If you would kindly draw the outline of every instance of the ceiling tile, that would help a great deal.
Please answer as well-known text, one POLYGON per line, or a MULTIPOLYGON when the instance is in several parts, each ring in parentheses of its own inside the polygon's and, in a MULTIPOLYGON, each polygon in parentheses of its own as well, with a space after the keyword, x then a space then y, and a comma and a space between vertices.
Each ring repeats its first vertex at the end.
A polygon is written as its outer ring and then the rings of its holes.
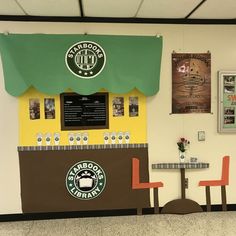
POLYGON ((234 0, 208 0, 203 4, 202 4, 200 8, 198 8, 196 12, 193 13, 190 17, 190 18, 207 19, 232 19, 236 18, 236 1, 234 0))
POLYGON ((18 0, 18 1, 26 12, 30 15, 37 16, 80 16, 80 10, 78 0, 18 0))
POLYGON ((83 2, 84 14, 85 16, 94 17, 134 17, 140 4, 141 0, 91 0, 84 0, 83 2))
POLYGON ((138 13, 137 17, 146 18, 183 18, 187 16, 201 1, 202 0, 144 0, 144 1, 138 13))
POLYGON ((0 15, 24 15, 24 13, 14 0, 0 0, 0 15))

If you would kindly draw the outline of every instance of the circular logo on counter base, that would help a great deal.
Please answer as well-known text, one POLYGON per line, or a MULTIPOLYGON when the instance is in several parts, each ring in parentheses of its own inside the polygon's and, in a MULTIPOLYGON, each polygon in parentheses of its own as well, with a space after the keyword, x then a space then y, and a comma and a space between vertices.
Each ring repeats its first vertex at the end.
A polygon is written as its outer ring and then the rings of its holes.
POLYGON ((66 53, 65 60, 67 68, 76 76, 81 78, 88 79, 93 78, 100 74, 104 67, 106 62, 106 56, 104 51, 102 47, 96 43, 91 41, 81 41, 71 46, 66 53))
POLYGON ((85 160, 77 163, 72 166, 69 170, 66 177, 66 186, 68 191, 72 196, 81 200, 88 200, 93 199, 97 197, 101 194, 105 187, 106 183, 106 176, 104 171, 97 163, 90 161, 85 160))

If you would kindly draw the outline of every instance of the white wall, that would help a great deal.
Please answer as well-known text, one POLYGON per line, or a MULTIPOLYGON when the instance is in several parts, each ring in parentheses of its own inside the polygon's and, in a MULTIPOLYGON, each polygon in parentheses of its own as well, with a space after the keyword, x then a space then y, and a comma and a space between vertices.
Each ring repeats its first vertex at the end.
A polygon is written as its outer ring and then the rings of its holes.
POLYGON ((19 179, 20 175, 19 170, 19 166, 17 149, 18 141, 18 102, 16 98, 11 96, 5 91, 4 87, 3 74, 1 66, 0 69, 0 115, 0 151, 1 149, 0 159, 0 214, 8 214, 21 212, 20 195, 20 188, 19 179))
MULTIPOLYGON (((198 181, 204 179, 216 179, 221 177, 221 164, 222 156, 226 154, 231 155, 230 172, 230 184, 227 188, 227 193, 228 203, 232 203, 236 204, 236 194, 234 194, 236 187, 236 172, 233 170, 236 165, 235 157, 236 153, 235 145, 236 135, 232 134, 217 134, 217 70, 236 70, 236 48, 235 44, 236 32, 236 26, 214 26, 192 25, 158 25, 152 24, 148 25, 138 24, 95 24, 89 23, 85 24, 75 23, 40 23, 18 22, 0 22, 0 32, 8 31, 11 33, 66 33, 111 34, 136 35, 154 35, 159 34, 163 35, 164 43, 162 62, 160 92, 155 96, 148 98, 148 131, 150 166, 150 174, 151 180, 162 180, 165 186, 159 191, 160 199, 160 205, 164 204, 168 201, 180 197, 180 173, 176 170, 151 170, 151 164, 159 162, 178 162, 178 152, 176 143, 179 138, 183 136, 189 139, 192 142, 187 155, 198 157, 199 161, 210 162, 210 168, 202 170, 187 170, 186 175, 189 179, 189 188, 186 193, 186 197, 195 200, 201 204, 205 204, 205 191, 203 187, 198 187, 198 181), (200 53, 210 51, 212 58, 212 114, 198 114, 170 115, 171 109, 171 54, 173 50, 177 52, 193 52, 200 53), (206 142, 197 142, 197 131, 204 130, 206 133, 206 142)), ((1 111, 0 124, 0 148, 1 152, 0 161, 0 214, 4 214, 21 212, 20 195, 19 170, 18 157, 16 149, 18 142, 18 121, 17 116, 18 108, 16 98, 12 97, 5 92, 4 88, 2 71, 0 71, 1 82, 0 83, 0 107, 1 111)), ((212 204, 220 204, 220 188, 212 188, 212 204)))
MULTIPOLYGON (((190 148, 188 152, 188 156, 196 156, 201 161, 210 163, 210 169, 194 170, 186 170, 186 175, 189 179, 189 188, 186 192, 186 197, 195 200, 201 204, 205 204, 205 191, 204 187, 197 187, 199 180, 208 179, 219 179, 221 176, 221 163, 223 155, 227 154, 231 156, 230 171, 230 184, 227 188, 227 193, 228 203, 236 203, 235 187, 236 181, 236 175, 234 169, 236 164, 235 157, 236 153, 235 146, 236 135, 232 134, 217 134, 217 70, 236 70, 236 50, 235 43, 236 31, 235 33, 236 26, 189 26, 156 26, 164 37, 164 45, 162 65, 160 92, 154 97, 148 98, 148 118, 150 153, 150 162, 171 162, 178 161, 178 154, 176 142, 182 136, 188 138, 191 142, 190 148), (177 52, 206 52, 210 50, 212 58, 212 114, 198 114, 170 115, 171 109, 171 54, 174 49, 177 52), (197 132, 203 129, 206 133, 206 142, 200 142, 197 139, 197 132)), ((158 179, 163 181, 165 185, 160 191, 160 201, 162 205, 168 201, 180 197, 180 174, 178 171, 156 170, 151 172, 152 180, 158 179)), ((211 191, 212 197, 212 204, 220 204, 221 200, 219 187, 213 187, 211 191)))

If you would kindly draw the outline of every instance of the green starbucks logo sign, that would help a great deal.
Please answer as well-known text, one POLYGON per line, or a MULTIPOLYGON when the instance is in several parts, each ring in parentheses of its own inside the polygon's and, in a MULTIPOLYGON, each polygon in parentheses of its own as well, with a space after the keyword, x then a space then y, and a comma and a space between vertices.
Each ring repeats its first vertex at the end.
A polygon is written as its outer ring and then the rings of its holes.
POLYGON ((104 51, 102 47, 96 43, 91 41, 81 41, 71 46, 66 53, 65 60, 67 68, 76 76, 81 78, 88 79, 93 78, 100 74, 104 67, 106 62, 106 56, 104 51))
POLYGON ((104 171, 97 163, 90 161, 81 161, 72 166, 69 170, 66 177, 66 187, 69 193, 74 197, 83 200, 88 200, 93 199, 99 196, 103 191, 105 187, 106 183, 106 176, 104 171))

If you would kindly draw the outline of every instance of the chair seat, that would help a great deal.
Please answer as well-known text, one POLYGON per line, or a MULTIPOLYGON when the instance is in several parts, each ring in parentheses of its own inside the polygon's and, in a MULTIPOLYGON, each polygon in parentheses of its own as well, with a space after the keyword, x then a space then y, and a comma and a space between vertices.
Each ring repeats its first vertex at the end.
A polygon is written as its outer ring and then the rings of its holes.
POLYGON ((153 182, 149 183, 141 183, 133 184, 132 188, 135 189, 141 189, 156 188, 163 187, 163 183, 161 182, 153 182))
POLYGON ((228 184, 224 181, 222 180, 207 180, 209 181, 205 180, 207 181, 201 181, 199 182, 199 186, 223 186, 228 184))

